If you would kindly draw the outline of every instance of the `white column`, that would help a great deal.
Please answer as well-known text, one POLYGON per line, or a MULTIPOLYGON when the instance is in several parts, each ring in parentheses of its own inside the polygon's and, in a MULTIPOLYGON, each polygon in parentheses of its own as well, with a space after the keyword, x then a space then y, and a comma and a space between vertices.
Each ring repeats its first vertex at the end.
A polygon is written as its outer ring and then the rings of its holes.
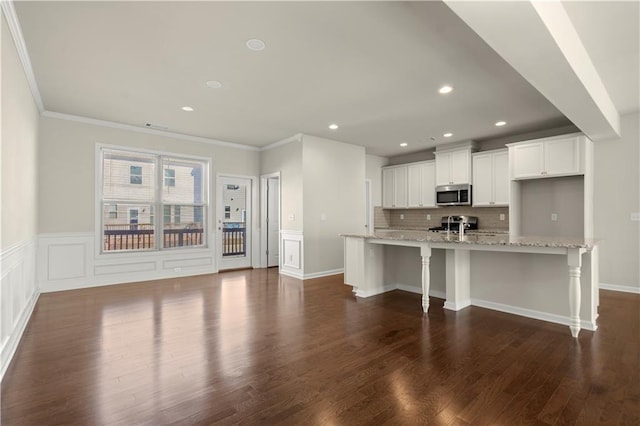
POLYGON ((463 309, 471 305, 470 284, 470 251, 463 249, 446 249, 446 300, 444 306, 445 309, 456 311, 463 309))
POLYGON ((429 301, 430 279, 430 265, 431 247, 427 244, 421 245, 422 272, 422 300, 423 312, 427 313, 429 308, 429 301))
POLYGON ((570 316, 570 328, 572 336, 577 338, 581 328, 580 319, 581 295, 581 284, 580 280, 582 261, 582 255, 585 251, 585 249, 580 248, 576 249, 569 249, 567 257, 568 261, 570 282, 569 280, 569 294, 570 316))

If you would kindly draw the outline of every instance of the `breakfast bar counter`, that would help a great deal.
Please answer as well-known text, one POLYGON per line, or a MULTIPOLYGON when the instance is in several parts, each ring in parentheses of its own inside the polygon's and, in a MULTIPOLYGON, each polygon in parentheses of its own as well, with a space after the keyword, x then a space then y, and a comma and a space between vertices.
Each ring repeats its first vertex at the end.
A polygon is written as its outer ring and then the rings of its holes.
MULTIPOLYGON (((543 300, 546 296, 551 301, 559 297, 555 292, 559 286, 551 286, 552 290, 538 290, 544 288, 544 280, 548 281, 549 271, 553 268, 554 282, 565 283, 563 293, 568 296, 566 312, 548 313, 543 301, 536 310, 511 305, 504 309, 498 309, 569 325, 572 336, 577 337, 581 328, 595 330, 597 314, 597 271, 593 257, 597 256, 597 241, 588 239, 527 236, 512 236, 506 233, 495 233, 478 231, 465 233, 462 237, 453 233, 410 230, 386 230, 377 230, 372 234, 342 234, 345 242, 345 283, 352 286, 357 297, 367 297, 386 291, 391 287, 385 281, 384 264, 385 246, 415 247, 420 250, 421 268, 422 307, 426 314, 429 309, 429 292, 431 284, 430 261, 433 248, 446 250, 446 295, 445 308, 456 311, 474 304, 472 296, 473 286, 483 286, 481 278, 476 279, 472 273, 471 252, 509 252, 535 256, 526 272, 519 270, 520 266, 513 268, 512 281, 527 286, 531 292, 548 292, 537 298, 543 300), (589 256, 587 282, 581 283, 584 253, 589 256), (558 267, 557 256, 563 256, 566 261, 562 270, 558 267), (587 302, 582 314, 587 318, 581 319, 581 306, 583 299, 587 302)), ((481 269, 509 268, 503 259, 497 259, 494 265, 481 265, 481 269)))

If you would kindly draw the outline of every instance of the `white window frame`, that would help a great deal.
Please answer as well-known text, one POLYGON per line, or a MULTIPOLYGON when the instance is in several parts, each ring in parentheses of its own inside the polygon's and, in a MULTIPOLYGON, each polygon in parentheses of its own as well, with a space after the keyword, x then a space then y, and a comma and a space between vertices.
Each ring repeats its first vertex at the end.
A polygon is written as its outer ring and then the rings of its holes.
POLYGON ((95 154, 95 170, 96 170, 94 207, 95 211, 95 252, 96 258, 104 256, 111 258, 150 255, 156 255, 162 253, 179 253, 200 252, 212 249, 215 236, 212 220, 210 188, 212 187, 210 180, 212 164, 209 158, 179 153, 135 148, 131 148, 124 146, 96 143, 95 154), (103 198, 103 150, 114 150, 129 152, 133 155, 137 154, 158 156, 156 176, 156 192, 153 204, 155 212, 154 217, 156 248, 144 250, 133 250, 103 251, 103 237, 104 221, 102 208, 103 198), (162 165, 162 157, 167 157, 188 160, 199 161, 205 164, 202 177, 204 214, 203 221, 203 244, 198 246, 171 247, 167 248, 162 247, 163 241, 162 237, 164 225, 162 194, 164 186, 164 173, 162 165))

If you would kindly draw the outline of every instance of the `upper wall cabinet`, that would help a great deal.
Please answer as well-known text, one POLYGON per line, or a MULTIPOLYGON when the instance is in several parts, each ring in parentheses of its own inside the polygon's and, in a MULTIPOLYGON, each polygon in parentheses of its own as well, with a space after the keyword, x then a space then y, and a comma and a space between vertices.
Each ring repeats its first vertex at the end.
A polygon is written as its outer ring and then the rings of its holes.
POLYGON ((405 165, 398 166, 385 167, 382 169, 383 191, 383 208, 407 208, 407 166, 405 165))
POLYGON ((578 134, 574 134, 523 142, 508 144, 511 173, 511 179, 531 179, 562 176, 579 175, 584 174, 584 152, 585 136, 578 134))
POLYGON ((411 208, 430 207, 435 207, 435 161, 428 161, 424 162, 407 164, 408 178, 408 199, 407 206, 411 208))
POLYGON ((500 150, 472 154, 473 184, 473 197, 472 195, 473 206, 509 206, 509 188, 508 149, 500 150))
POLYGON ((471 177, 471 148, 460 149, 435 152, 436 162, 436 185, 463 184, 469 184, 471 177))

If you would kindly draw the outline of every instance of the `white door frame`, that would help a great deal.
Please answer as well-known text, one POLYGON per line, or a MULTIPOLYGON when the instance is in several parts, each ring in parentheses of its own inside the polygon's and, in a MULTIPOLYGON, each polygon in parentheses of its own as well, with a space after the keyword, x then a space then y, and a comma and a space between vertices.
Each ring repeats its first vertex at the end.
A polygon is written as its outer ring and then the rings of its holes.
POLYGON ((365 203, 366 215, 368 215, 368 221, 365 215, 365 226, 367 234, 374 234, 374 213, 372 185, 372 179, 365 179, 365 203))
POLYGON ((219 184, 222 178, 234 178, 247 179, 251 181, 251 195, 250 193, 251 208, 250 227, 247 231, 248 238, 247 251, 247 255, 250 259, 250 266, 254 268, 259 267, 259 244, 256 244, 259 235, 258 230, 259 217, 257 208, 258 200, 257 180, 256 176, 239 175, 223 173, 216 173, 216 180, 214 184, 216 201, 215 212, 215 243, 216 265, 216 271, 220 270, 222 259, 222 242, 221 221, 224 217, 222 193, 220 190, 219 184))
MULTIPOLYGON (((267 249, 268 249, 267 242, 267 236, 268 226, 266 221, 268 205, 267 204, 267 183, 269 178, 278 178, 278 187, 279 197, 278 214, 280 217, 281 207, 281 187, 280 172, 275 172, 273 173, 265 174, 260 176, 260 267, 262 268, 266 268, 268 264, 267 249)), ((281 255, 278 267, 281 267, 281 255)), ((279 225, 281 222, 281 216, 279 219, 279 225)), ((280 243, 277 244, 280 248, 280 243)))

